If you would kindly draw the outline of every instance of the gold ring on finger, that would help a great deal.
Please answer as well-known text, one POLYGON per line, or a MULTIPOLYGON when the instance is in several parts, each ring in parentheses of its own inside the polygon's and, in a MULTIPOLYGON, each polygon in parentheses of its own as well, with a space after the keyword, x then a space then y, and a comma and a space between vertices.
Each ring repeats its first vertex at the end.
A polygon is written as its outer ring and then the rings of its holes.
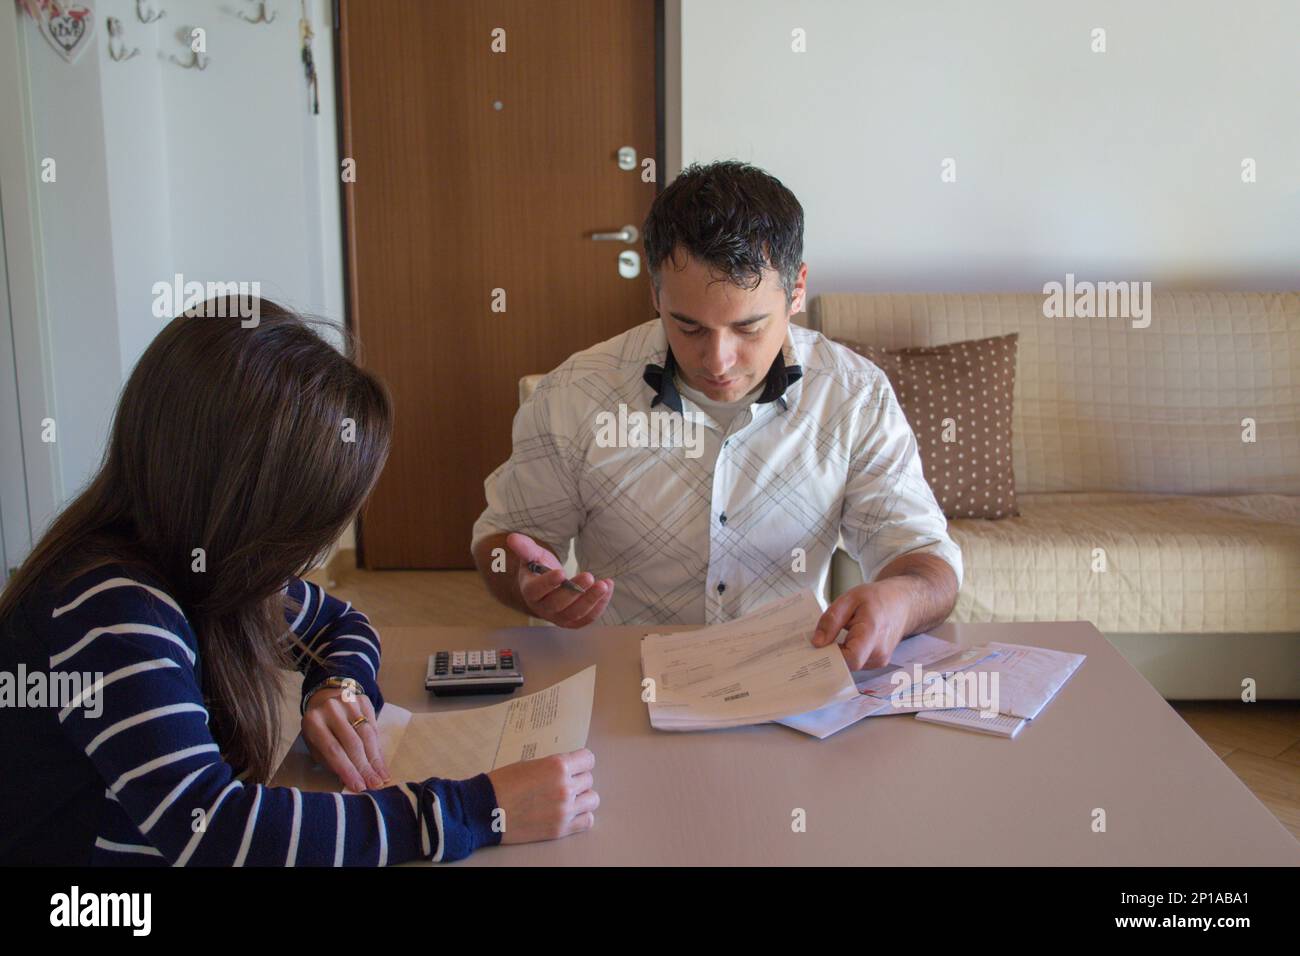
POLYGON ((354 720, 350 722, 354 729, 358 727, 362 724, 368 721, 368 719, 365 715, 361 715, 354 720))

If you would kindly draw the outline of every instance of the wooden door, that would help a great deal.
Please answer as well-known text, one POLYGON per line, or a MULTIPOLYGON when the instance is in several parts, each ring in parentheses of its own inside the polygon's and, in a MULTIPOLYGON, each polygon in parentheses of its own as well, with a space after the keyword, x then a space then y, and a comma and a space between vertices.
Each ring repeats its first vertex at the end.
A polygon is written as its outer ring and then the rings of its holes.
POLYGON ((641 225, 658 185, 642 176, 642 161, 657 156, 656 0, 343 0, 339 13, 344 156, 355 161, 355 181, 344 185, 351 317, 362 348, 362 362, 386 380, 396 404, 394 449, 360 526, 359 551, 368 568, 468 568, 471 526, 484 506, 483 479, 511 453, 510 431, 521 375, 549 371, 573 353, 653 317, 641 244, 591 239, 592 234, 641 225), (619 253, 635 251, 641 272, 634 279, 620 276, 619 253), (624 171, 616 158, 621 146, 635 150, 636 168, 624 171))

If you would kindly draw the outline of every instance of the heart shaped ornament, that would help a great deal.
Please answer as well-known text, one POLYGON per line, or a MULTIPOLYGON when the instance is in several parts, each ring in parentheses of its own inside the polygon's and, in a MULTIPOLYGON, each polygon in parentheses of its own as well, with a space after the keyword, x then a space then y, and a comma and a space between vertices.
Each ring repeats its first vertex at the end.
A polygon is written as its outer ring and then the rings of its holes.
POLYGON ((39 20, 41 31, 51 45, 67 62, 72 63, 90 46, 95 23, 92 9, 83 5, 77 4, 62 6, 51 2, 43 11, 39 20))

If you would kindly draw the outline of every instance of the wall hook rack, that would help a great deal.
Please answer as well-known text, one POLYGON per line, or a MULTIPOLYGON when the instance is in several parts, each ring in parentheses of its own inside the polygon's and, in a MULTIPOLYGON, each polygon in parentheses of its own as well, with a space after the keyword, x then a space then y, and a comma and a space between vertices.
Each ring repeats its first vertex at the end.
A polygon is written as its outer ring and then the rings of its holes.
POLYGON ((239 12, 239 16, 247 22, 255 24, 266 23, 272 23, 276 18, 276 12, 272 10, 268 12, 268 5, 267 0, 259 0, 258 16, 252 18, 242 11, 239 12))
POLYGON ((106 21, 108 33, 108 49, 111 59, 118 63, 131 59, 140 54, 139 48, 132 48, 128 54, 123 38, 123 28, 120 20, 115 17, 109 17, 106 21))
POLYGON ((139 21, 146 24, 152 23, 166 16, 166 10, 160 8, 155 10, 148 7, 145 0, 136 0, 136 13, 139 21))
POLYGON ((186 69, 196 69, 201 71, 205 70, 208 64, 208 60, 207 56, 196 51, 191 51, 191 60, 187 63, 173 54, 170 59, 179 66, 186 69))

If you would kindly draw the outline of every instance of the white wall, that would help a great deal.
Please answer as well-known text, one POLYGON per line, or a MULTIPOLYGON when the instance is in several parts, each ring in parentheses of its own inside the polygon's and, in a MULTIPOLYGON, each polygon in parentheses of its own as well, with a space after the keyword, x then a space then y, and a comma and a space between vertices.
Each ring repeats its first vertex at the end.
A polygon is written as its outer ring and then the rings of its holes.
POLYGON ((31 547, 33 527, 44 527, 58 506, 57 461, 52 444, 41 441, 42 427, 54 404, 48 327, 38 318, 44 314, 44 292, 38 260, 38 169, 35 165, 25 52, 16 5, 0 4, 0 143, 0 246, 5 261, 0 269, 0 334, 6 339, 0 346, 0 365, 13 380, 0 384, 0 445, 6 453, 0 457, 0 523, 3 527, 5 567, 0 569, 0 579, 7 580, 8 569, 23 560, 31 547))
MULTIPOLYGON (((1033 0, 892 2, 857 0, 680 0, 669 0, 668 27, 681 29, 680 58, 669 52, 669 164, 738 156, 767 168, 793 188, 805 207, 811 290, 1032 290, 1068 271, 1081 277, 1144 278, 1165 287, 1261 289, 1300 287, 1300 124, 1295 121, 1295 92, 1300 86, 1300 6, 1287 0, 1151 0, 1145 3, 1043 4, 1033 0), (1239 162, 1247 155, 1258 160, 1258 183, 1242 185, 1239 162), (1109 52, 1090 52, 1090 29, 1106 28, 1109 52), (940 162, 957 159, 958 182, 940 182, 940 162), (791 29, 807 31, 807 53, 791 53, 791 29)), ((322 113, 309 116, 299 56, 296 2, 272 0, 277 22, 255 27, 234 17, 248 0, 162 0, 169 17, 149 27, 136 20, 134 0, 99 0, 96 43, 75 65, 64 64, 23 18, 36 161, 57 158, 59 182, 37 187, 44 286, 59 435, 58 468, 65 500, 88 478, 100 458, 112 405, 133 363, 160 326, 150 313, 152 283, 180 271, 189 278, 262 281, 264 294, 338 320, 343 312, 329 0, 311 0, 322 113), (169 60, 189 53, 176 33, 192 25, 208 28, 208 70, 184 71, 169 60), (118 16, 140 57, 116 64, 105 53, 107 16, 118 16)))
MULTIPOLYGON (((135 18, 132 0, 110 0, 99 5, 102 18, 115 14, 123 23, 128 46, 142 50, 139 56, 118 64, 105 55, 106 29, 101 21, 101 43, 96 51, 100 89, 97 106, 101 114, 108 187, 107 200, 114 274, 118 345, 115 373, 120 383, 161 325, 152 315, 152 284, 169 275, 173 246, 169 122, 164 93, 174 67, 157 54, 170 17, 146 27, 135 18)), ((61 79, 56 63, 45 89, 61 79)), ((63 315, 56 325, 76 324, 63 315)), ((41 49, 43 61, 53 60, 41 49)))
POLYGON ((137 358, 164 322, 152 316, 153 284, 181 272, 187 280, 262 282, 262 294, 300 309, 341 321, 343 298, 330 1, 310 0, 321 101, 319 115, 310 115, 300 55, 297 0, 271 0, 278 17, 272 24, 252 25, 237 18, 236 11, 256 8, 246 0, 154 0, 169 15, 151 26, 138 22, 134 0, 99 0, 94 44, 71 66, 57 57, 27 18, 23 17, 35 160, 56 158, 58 180, 38 187, 39 221, 54 387, 59 473, 65 502, 89 478, 100 460, 115 399, 137 358), (203 71, 181 69, 170 56, 189 61, 188 28, 206 28, 209 66, 203 71), (118 63, 108 57, 106 21, 112 15, 122 20, 127 47, 140 47, 140 56, 118 63))
MULTIPOLYGON (((68 65, 51 50, 30 19, 23 15, 35 156, 37 206, 54 396, 55 448, 61 497, 65 499, 89 475, 99 458, 113 403, 122 381, 104 119, 100 105, 99 44, 87 49, 76 64, 68 65), (40 180, 41 165, 53 159, 54 183, 40 180)), ((31 321, 29 316, 14 315, 13 322, 31 321)))
POLYGON ((1031 291, 1062 275, 1149 280, 1165 288, 1300 289, 1300 129, 1296 105, 1300 82, 1300 5, 1291 0, 1151 0, 1144 2, 1045 3, 1040 0, 924 0, 681 0, 681 138, 683 163, 736 157, 765 167, 793 190, 805 208, 810 291, 1031 291), (957 182, 940 182, 940 164, 946 156, 957 159, 957 182), (1241 158, 1257 160, 1258 183, 1240 182, 1241 158), (1106 28, 1108 52, 1092 53, 1090 30, 1106 28), (791 53, 791 30, 807 33, 807 53, 791 53))

